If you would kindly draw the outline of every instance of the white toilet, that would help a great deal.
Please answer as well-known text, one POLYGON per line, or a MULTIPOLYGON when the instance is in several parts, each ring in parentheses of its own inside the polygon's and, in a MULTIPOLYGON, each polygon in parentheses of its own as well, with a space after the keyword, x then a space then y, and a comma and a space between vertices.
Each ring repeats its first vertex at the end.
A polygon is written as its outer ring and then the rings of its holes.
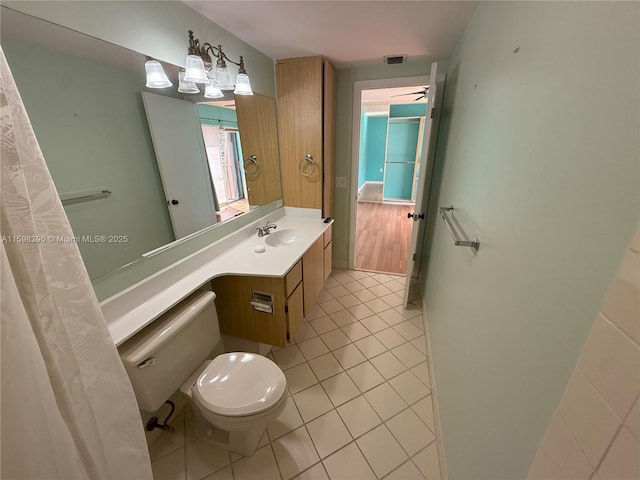
POLYGON ((198 291, 123 344, 119 349, 126 370, 131 380, 140 409, 151 412, 158 410, 178 388, 190 398, 195 408, 194 428, 197 436, 216 445, 246 456, 254 452, 268 423, 281 413, 287 402, 287 385, 285 376, 279 367, 270 360, 257 354, 240 352, 222 354, 211 360, 205 360, 220 342, 219 324, 214 302, 215 294, 209 291, 198 291))

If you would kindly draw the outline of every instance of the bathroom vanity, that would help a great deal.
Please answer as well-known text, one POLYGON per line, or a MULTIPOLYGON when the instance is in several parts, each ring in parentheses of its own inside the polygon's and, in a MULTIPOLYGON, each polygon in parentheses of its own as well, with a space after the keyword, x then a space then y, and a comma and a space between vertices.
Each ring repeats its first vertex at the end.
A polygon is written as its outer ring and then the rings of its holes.
POLYGON ((284 207, 229 235, 100 303, 104 317, 116 345, 121 344, 199 288, 212 289, 217 295, 216 303, 222 333, 269 345, 284 346, 293 335, 316 298, 331 270, 331 241, 332 221, 326 223, 320 216, 320 210, 284 207), (277 229, 262 237, 257 237, 256 230, 268 221, 277 224, 277 229))

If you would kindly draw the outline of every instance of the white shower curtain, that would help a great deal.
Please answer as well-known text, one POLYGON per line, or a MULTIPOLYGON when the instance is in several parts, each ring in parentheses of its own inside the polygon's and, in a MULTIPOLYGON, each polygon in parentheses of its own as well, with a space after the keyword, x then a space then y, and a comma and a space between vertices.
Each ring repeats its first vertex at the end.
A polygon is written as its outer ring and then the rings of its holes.
POLYGON ((62 241, 73 235, 3 53, 0 46, 1 197, 0 250, 0 379, 0 478, 5 479, 152 479, 151 468, 141 418, 131 386, 103 318, 76 243, 62 241))

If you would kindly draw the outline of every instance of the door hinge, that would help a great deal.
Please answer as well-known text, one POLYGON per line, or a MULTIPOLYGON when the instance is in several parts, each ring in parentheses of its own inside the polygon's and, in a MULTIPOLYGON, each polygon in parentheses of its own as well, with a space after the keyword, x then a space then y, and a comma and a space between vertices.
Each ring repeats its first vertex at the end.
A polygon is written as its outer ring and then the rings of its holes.
POLYGON ((417 259, 417 255, 415 252, 412 256, 412 261, 414 261, 414 263, 417 259))
POLYGON ((285 308, 285 313, 288 313, 289 309, 288 310, 288 305, 285 305, 285 306, 284 310, 285 308))
POLYGON ((431 110, 430 117, 432 120, 434 117, 435 108, 434 106, 431 110))

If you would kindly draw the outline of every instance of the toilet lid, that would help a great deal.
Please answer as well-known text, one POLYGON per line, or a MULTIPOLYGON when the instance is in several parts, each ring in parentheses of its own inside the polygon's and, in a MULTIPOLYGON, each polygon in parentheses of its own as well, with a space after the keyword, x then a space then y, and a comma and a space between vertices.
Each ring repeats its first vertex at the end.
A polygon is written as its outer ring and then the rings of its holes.
POLYGON ((214 413, 226 416, 245 416, 259 413, 275 405, 282 397, 286 390, 286 379, 282 371, 277 365, 267 358, 257 354, 241 352, 223 354, 216 357, 199 377, 193 388, 194 394, 202 406, 214 413))

